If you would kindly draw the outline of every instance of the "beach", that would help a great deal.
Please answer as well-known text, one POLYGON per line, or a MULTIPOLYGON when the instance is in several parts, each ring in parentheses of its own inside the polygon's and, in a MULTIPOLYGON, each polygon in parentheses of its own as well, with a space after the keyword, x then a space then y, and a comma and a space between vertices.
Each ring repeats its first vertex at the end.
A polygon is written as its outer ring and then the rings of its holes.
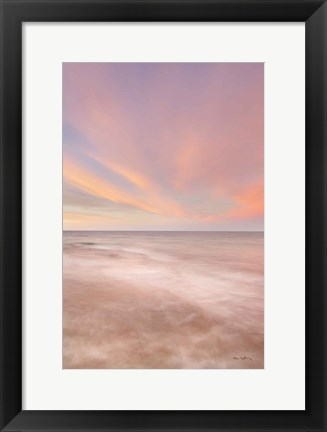
POLYGON ((64 231, 63 239, 63 367, 77 369, 104 369, 108 368, 129 369, 232 369, 247 368, 256 369, 264 367, 264 232, 184 232, 64 231))

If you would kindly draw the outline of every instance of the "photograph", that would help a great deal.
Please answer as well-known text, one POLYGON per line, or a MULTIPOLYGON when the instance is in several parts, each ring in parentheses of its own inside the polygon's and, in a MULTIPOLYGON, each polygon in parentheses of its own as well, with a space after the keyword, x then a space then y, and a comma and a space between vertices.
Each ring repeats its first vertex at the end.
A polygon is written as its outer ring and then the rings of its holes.
POLYGON ((63 237, 62 368, 67 369, 264 369, 264 62, 191 62, 86 63, 66 62, 62 64, 62 151, 63 237))

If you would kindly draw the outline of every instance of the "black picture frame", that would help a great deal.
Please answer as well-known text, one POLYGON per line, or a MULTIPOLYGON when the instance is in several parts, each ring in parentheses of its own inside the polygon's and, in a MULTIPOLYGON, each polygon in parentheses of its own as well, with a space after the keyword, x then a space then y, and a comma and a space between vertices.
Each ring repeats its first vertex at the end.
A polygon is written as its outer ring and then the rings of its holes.
POLYGON ((0 0, 1 8, 1 166, 0 170, 1 186, 1 247, 0 252, 1 300, 0 383, 1 388, 0 427, 2 431, 170 431, 321 431, 327 431, 327 386, 326 325, 327 321, 326 266, 326 89, 327 80, 326 61, 327 4, 324 0, 146 0, 64 0, 0 0), (22 179, 22 22, 36 22, 159 21, 196 21, 305 22, 306 76, 305 102, 306 116, 306 215, 306 266, 305 270, 306 298, 306 409, 301 411, 22 411, 22 179))

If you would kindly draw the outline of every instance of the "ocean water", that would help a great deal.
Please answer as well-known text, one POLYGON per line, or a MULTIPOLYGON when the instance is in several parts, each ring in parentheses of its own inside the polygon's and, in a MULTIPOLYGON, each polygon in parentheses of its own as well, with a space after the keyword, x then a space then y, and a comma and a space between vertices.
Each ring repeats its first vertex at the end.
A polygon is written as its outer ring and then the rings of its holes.
POLYGON ((66 231, 63 235, 64 252, 63 259, 63 368, 192 368, 264 368, 264 240, 262 232, 116 232, 66 231))

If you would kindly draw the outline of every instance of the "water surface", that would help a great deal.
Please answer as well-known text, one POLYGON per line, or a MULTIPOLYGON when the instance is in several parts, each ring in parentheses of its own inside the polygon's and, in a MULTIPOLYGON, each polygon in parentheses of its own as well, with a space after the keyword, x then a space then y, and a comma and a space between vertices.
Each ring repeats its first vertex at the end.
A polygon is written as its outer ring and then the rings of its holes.
POLYGON ((64 242, 63 363, 63 368, 264 368, 263 283, 263 232, 115 232, 65 231, 63 237, 64 242))

